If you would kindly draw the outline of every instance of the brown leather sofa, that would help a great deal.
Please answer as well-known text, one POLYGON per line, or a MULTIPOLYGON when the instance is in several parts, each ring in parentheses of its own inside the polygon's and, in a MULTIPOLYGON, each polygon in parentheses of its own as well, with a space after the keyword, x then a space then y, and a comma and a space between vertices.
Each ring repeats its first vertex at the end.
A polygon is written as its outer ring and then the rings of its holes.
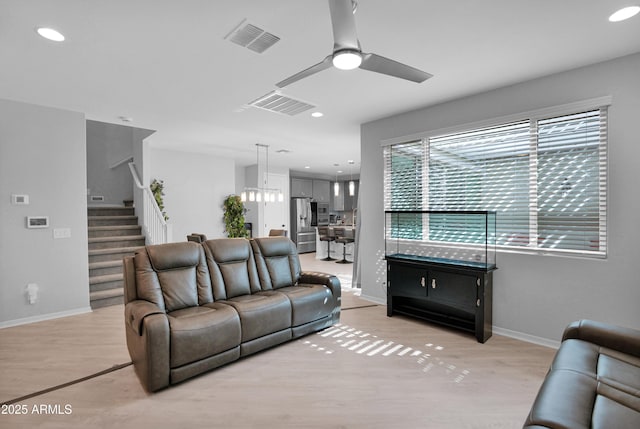
POLYGON ((340 283, 336 276, 315 272, 302 272, 295 245, 287 236, 252 239, 212 239, 202 243, 186 242, 147 246, 124 260, 125 316, 127 346, 140 382, 149 391, 155 391, 251 354, 312 332, 319 331, 339 321, 341 297, 340 283))
POLYGON ((539 391, 530 413, 523 428, 560 428, 583 429, 614 428, 618 429, 631 428, 640 428, 640 331, 588 320, 571 323, 565 330, 561 345, 556 354, 550 369, 539 391))

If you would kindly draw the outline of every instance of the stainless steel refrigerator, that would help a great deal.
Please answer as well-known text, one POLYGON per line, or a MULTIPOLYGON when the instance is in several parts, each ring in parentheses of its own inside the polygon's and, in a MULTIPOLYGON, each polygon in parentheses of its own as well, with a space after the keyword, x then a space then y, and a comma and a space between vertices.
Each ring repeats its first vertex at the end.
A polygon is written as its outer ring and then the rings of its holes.
POLYGON ((316 249, 316 228, 312 224, 312 211, 310 198, 292 198, 291 203, 291 238, 296 244, 298 253, 303 253, 314 252, 316 249))

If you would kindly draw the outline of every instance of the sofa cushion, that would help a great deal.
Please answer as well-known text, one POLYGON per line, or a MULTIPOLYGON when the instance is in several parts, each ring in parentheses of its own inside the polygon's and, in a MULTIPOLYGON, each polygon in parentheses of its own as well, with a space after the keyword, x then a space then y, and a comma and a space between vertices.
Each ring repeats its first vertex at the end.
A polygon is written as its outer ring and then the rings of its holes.
POLYGON ((299 280, 301 273, 301 268, 295 244, 288 237, 266 237, 253 239, 251 243, 253 250, 259 275, 263 290, 277 289, 295 285, 299 280))
POLYGON ((568 337, 562 343, 533 405, 525 427, 609 428, 614 421, 616 427, 640 427, 640 358, 587 341, 568 337))
POLYGON ((565 370, 557 370, 549 373, 538 394, 530 413, 528 423, 551 427, 582 428, 590 428, 591 414, 595 403, 597 382, 594 378, 581 373, 565 370))
POLYGON ((551 366, 551 370, 570 370, 583 373, 592 377, 596 377, 599 354, 599 347, 593 343, 577 340, 565 340, 557 351, 551 366))
POLYGON ((597 429, 624 428, 640 428, 640 411, 637 406, 636 409, 630 408, 616 401, 609 399, 608 397, 599 395, 596 399, 593 412, 592 420, 590 428, 597 429))
POLYGON ((182 242, 157 245, 150 245, 137 251, 134 259, 136 271, 137 296, 141 299, 149 301, 155 304, 163 310, 168 312, 212 302, 213 298, 209 273, 202 247, 196 243, 190 242, 182 242))
POLYGON ((235 308, 239 315, 242 331, 242 343, 291 327, 291 307, 290 302, 284 294, 272 291, 266 291, 257 293, 250 295, 243 295, 232 298, 222 302, 235 308))
POLYGON ((248 240, 239 238, 229 238, 227 239, 214 239, 205 241, 203 245, 210 271, 213 293, 216 300, 228 299, 257 292, 261 290, 252 250, 248 240))
POLYGON ((240 344, 241 334, 240 320, 236 311, 229 306, 218 303, 211 303, 204 306, 185 308, 168 313, 170 329, 170 367, 174 368, 209 357, 236 347, 240 344))
POLYGON ((334 307, 334 299, 331 290, 327 287, 323 285, 299 284, 301 285, 278 288, 278 292, 285 294, 289 299, 291 303, 292 315, 291 325, 295 327, 326 317, 332 314, 334 307))

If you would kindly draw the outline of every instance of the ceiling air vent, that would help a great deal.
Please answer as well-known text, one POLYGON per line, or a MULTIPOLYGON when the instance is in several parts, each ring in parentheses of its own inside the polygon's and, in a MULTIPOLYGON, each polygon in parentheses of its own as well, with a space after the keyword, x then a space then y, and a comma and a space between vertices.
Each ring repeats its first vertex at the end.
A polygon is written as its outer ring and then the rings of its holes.
POLYGON ((236 44, 247 48, 258 53, 262 53, 279 41, 280 38, 254 25, 245 22, 246 19, 239 23, 232 31, 225 36, 225 38, 236 44))
POLYGON ((294 116, 305 111, 317 107, 311 104, 285 96, 275 91, 269 93, 249 103, 249 105, 260 109, 267 110, 272 112, 294 116))

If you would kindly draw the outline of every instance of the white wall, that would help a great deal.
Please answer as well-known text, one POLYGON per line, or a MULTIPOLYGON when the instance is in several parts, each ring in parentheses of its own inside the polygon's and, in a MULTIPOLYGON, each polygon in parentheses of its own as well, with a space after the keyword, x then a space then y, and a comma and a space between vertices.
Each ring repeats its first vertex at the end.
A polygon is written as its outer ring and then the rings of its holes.
POLYGON ((85 119, 84 114, 5 100, 0 101, 0 327, 69 314, 90 311, 89 302, 86 191, 86 164, 85 119), (49 216, 50 227, 46 229, 26 229, 25 216, 49 216), (40 289, 38 302, 32 305, 27 302, 25 290, 28 283, 37 283, 40 289), (28 194, 30 205, 11 205, 11 194, 28 194), (53 239, 53 228, 69 228, 71 238, 53 239))
POLYGON ((360 245, 363 295, 382 302, 386 301, 384 248, 383 165, 381 141, 393 138, 485 120, 507 115, 609 95, 614 99, 609 111, 608 259, 604 260, 516 254, 500 252, 498 256, 498 270, 494 275, 493 323, 497 331, 536 340, 558 341, 565 326, 574 319, 588 318, 640 328, 640 285, 634 268, 640 259, 640 228, 637 223, 640 213, 640 193, 637 188, 640 153, 640 138, 636 129, 640 114, 640 53, 630 56, 530 81, 365 124, 361 128, 361 150, 362 162, 360 188, 361 204, 360 214, 361 228, 360 245))
POLYGON ((235 160, 200 154, 154 149, 151 142, 149 161, 145 166, 145 172, 149 171, 149 180, 158 179, 164 181, 164 201, 165 211, 169 217, 168 223, 173 226, 172 241, 177 242, 186 241, 186 236, 191 233, 203 233, 209 238, 216 238, 225 237, 222 205, 225 198, 230 194, 235 194, 235 160))

